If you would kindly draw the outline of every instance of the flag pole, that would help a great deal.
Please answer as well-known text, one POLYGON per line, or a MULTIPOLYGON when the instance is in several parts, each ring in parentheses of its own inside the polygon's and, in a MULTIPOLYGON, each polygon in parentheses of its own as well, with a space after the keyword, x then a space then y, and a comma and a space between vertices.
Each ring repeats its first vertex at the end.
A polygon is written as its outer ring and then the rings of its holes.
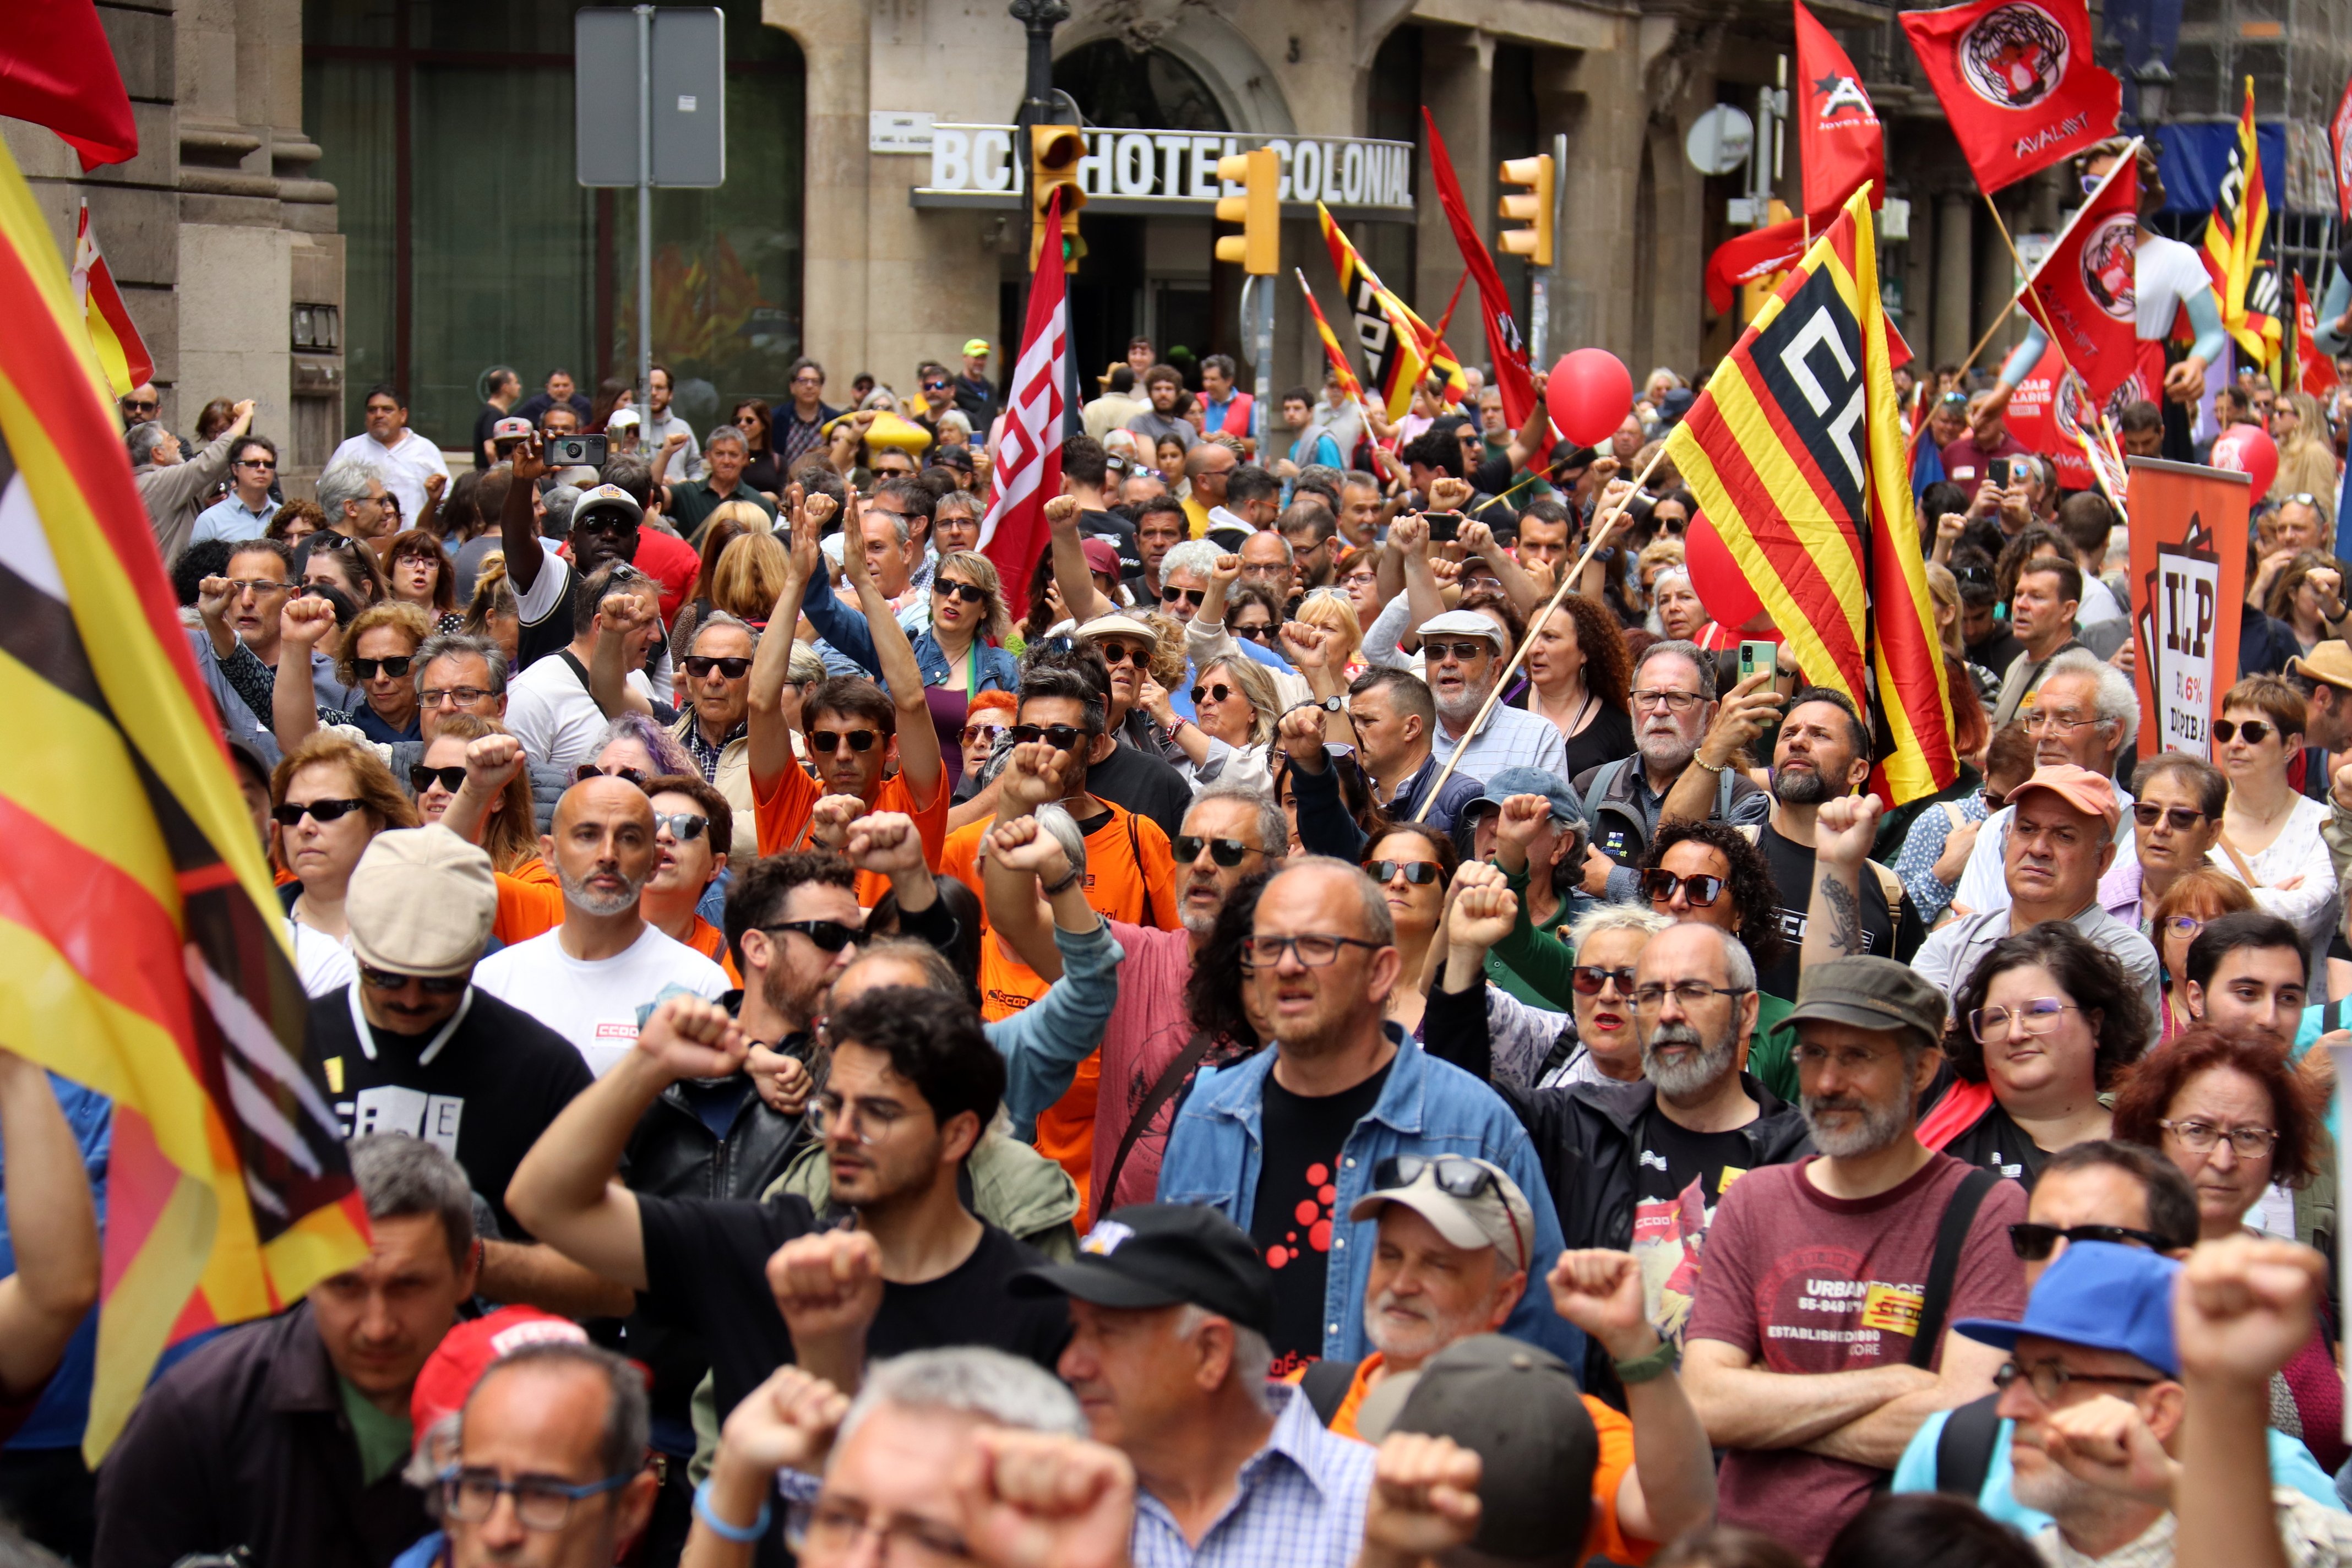
MULTIPOLYGON (((2026 284, 2016 291, 1963 363, 1963 370, 1970 366, 2016 309, 2037 279, 2040 268, 2027 266, 1989 192, 1981 192, 1996 226, 2026 284)), ((2098 200, 2128 163, 2134 163, 2145 138, 2135 137, 2115 158, 2108 172, 2053 237, 2051 249, 2054 254, 2081 218, 2098 200)))
POLYGON ((1459 759, 1487 720, 1532 645, 1534 632, 1558 609, 1607 538, 1622 520, 1628 505, 1666 456, 1664 442, 1634 479, 1625 497, 1603 520, 1597 521, 1589 544, 1575 564, 1563 577, 1539 616, 1529 618, 1529 635, 1523 638, 1495 681, 1486 700, 1410 820, 1415 824, 1422 821, 1455 770, 1459 759))

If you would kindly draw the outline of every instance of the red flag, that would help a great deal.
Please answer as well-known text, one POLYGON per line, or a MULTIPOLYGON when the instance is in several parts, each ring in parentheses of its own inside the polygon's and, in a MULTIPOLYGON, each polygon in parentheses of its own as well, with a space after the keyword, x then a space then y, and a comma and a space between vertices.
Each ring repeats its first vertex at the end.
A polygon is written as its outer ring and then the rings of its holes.
POLYGON ((2339 203, 2339 216, 2352 222, 2352 81, 2347 86, 2330 124, 2330 142, 2334 159, 2333 174, 2339 203))
POLYGON ((138 153, 138 136, 130 101, 93 0, 19 0, 10 7, 7 29, 0 37, 0 114, 47 127, 77 150, 84 173, 100 165, 126 162, 138 153))
POLYGON ((1710 257, 1705 275, 1708 303, 1718 314, 1731 310, 1740 286, 1793 268, 1803 255, 1806 226, 1802 219, 1792 218, 1738 235, 1719 246, 1710 257))
POLYGON ((2315 315, 2300 272, 2293 273, 2295 310, 2295 336, 2300 384, 2296 390, 2315 395, 2335 388, 2338 380, 2332 358, 2320 350, 2315 340, 2316 330, 2315 315))
MULTIPOLYGON (((982 527, 979 548, 996 566, 1014 616, 1025 614, 1027 584, 1049 541, 1045 504, 1060 493, 1062 445, 1066 436, 1068 327, 1065 268, 1046 264, 1034 273, 1024 333, 1008 389, 1008 405, 993 466, 991 500, 982 527)), ((1058 228, 1061 194, 1058 188, 1051 196, 1044 222, 1047 233, 1058 228)))
POLYGON ((2075 418, 2062 416, 2062 408, 2071 416, 2081 405, 2079 390, 2067 381, 2067 365, 2053 343, 2017 385, 2003 421, 2012 435, 2030 448, 2051 458, 2057 468, 2062 487, 2071 489, 2090 488, 2094 476, 2074 435, 2075 418))
MULTIPOLYGON (((1478 228, 1468 211, 1443 138, 1424 105, 1433 180, 1465 265, 1477 282, 1486 340, 1508 428, 1519 429, 1537 407, 1525 342, 1511 312, 1510 300, 1478 228)), ((1540 467, 1550 447, 1548 426, 1545 437, 1528 459, 1529 467, 1540 467)))
POLYGON ((1817 22, 1801 0, 1794 0, 1799 104, 1796 116, 1804 205, 1814 224, 1825 227, 1850 195, 1867 182, 1875 182, 1872 194, 1873 208, 1882 205, 1884 190, 1884 128, 1847 55, 1831 33, 1817 22))
POLYGON ((2094 405, 2100 406, 2137 371, 2136 296, 2137 164, 2122 158, 2104 188, 2074 214, 2036 270, 2021 302, 2089 389, 2094 405))
POLYGON ((1901 13, 1899 17, 1980 186, 1988 195, 2082 151, 2114 132, 2120 111, 2120 84, 2112 74, 2093 63, 2093 36, 2084 0, 1980 0, 1973 5, 1901 13))

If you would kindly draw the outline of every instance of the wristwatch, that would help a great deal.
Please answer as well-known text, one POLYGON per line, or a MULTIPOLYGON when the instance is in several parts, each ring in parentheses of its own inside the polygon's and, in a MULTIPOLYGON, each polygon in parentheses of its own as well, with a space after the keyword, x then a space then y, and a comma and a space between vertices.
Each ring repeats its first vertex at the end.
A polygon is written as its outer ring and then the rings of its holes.
POLYGON ((1311 708, 1318 709, 1328 713, 1338 714, 1344 711, 1345 704, 1343 697, 1335 694, 1322 699, 1309 699, 1294 705, 1290 711, 1311 708))

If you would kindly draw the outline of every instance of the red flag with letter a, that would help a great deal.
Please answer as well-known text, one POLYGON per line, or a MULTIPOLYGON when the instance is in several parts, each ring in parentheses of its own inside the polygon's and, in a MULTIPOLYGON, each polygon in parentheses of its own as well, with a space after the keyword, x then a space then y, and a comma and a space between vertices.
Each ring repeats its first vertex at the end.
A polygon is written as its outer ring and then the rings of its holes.
MULTIPOLYGON (((1069 335, 1065 268, 1056 265, 1041 266, 1033 276, 1024 331, 1008 391, 1008 405, 993 468, 992 493, 978 546, 997 568, 1014 615, 1024 615, 1026 585, 1049 541, 1045 504, 1060 493, 1062 445, 1065 439, 1069 335)), ((1061 195, 1054 192, 1044 221, 1046 233, 1058 227, 1061 195)))
POLYGON ((1851 195, 1865 182, 1874 182, 1873 206, 1884 204, 1884 129, 1851 61, 1832 35, 1818 23, 1801 0, 1794 0, 1798 93, 1797 127, 1804 205, 1814 226, 1825 227, 1851 195))
POLYGON ((2113 133, 2121 110, 2118 79, 2093 62, 2094 37, 2084 0, 1980 0, 1975 5, 1901 13, 1899 18, 1980 187, 1989 195, 2074 154, 2113 133))
POLYGON ((2087 387, 2095 406, 2105 406, 2116 389, 2133 377, 2137 369, 2136 301, 2137 164, 2121 159, 2112 178, 2068 223, 2036 271, 2022 303, 2087 387))
POLYGON ((77 151, 83 171, 131 159, 138 152, 138 136, 130 100, 93 0, 17 0, 8 7, 7 26, 0 32, 0 115, 25 120, 51 130, 77 151))

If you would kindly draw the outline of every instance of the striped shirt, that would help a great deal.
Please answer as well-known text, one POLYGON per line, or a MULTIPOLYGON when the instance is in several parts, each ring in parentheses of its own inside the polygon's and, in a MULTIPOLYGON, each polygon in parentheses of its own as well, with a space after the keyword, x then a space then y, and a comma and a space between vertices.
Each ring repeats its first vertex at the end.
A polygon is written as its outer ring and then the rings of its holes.
POLYGON ((1329 1433, 1297 1388, 1276 1385, 1266 1390, 1276 1417, 1265 1446, 1241 1466, 1232 1502, 1194 1546, 1187 1541, 1171 1510, 1147 1490, 1139 1490, 1129 1557, 1136 1568, 1348 1568, 1360 1545, 1373 1471, 1374 1449, 1365 1443, 1329 1433))

